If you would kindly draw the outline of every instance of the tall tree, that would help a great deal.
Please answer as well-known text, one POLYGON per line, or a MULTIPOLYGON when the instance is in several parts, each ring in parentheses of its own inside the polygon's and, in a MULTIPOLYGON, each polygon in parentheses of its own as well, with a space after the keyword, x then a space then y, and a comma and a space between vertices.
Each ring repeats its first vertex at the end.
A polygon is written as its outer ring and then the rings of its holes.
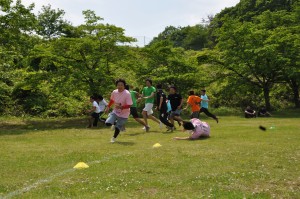
POLYGON ((38 42, 38 38, 34 37, 32 34, 35 27, 35 17, 32 11, 34 7, 34 4, 29 5, 31 6, 26 7, 22 4, 20 0, 14 1, 7 0, 0 2, 0 10, 1 8, 0 17, 0 83, 1 87, 0 92, 0 102, 2 105, 0 109, 6 109, 10 107, 12 100, 12 93, 15 86, 18 82, 22 81, 23 77, 23 72, 25 71, 25 67, 24 59, 28 54, 31 48, 38 42))
MULTIPOLYGON (((255 24, 248 22, 241 23, 241 22, 227 18, 225 22, 218 32, 218 41, 217 48, 220 53, 211 56, 210 60, 233 73, 238 78, 245 82, 252 84, 262 89, 264 95, 265 105, 268 110, 271 110, 270 95, 270 91, 275 83, 279 80, 282 70, 281 66, 285 60, 281 59, 277 59, 279 54, 276 50, 276 45, 268 43, 268 38, 272 35, 271 32, 259 29, 255 24)), ((199 61, 203 58, 199 57, 199 61)))
POLYGON ((57 40, 52 41, 49 45, 36 47, 35 52, 35 56, 40 56, 43 60, 38 61, 38 63, 46 63, 44 61, 48 60, 47 62, 52 70, 57 70, 60 80, 56 81, 57 83, 75 85, 77 89, 87 90, 89 94, 94 93, 105 92, 107 88, 102 85, 111 85, 112 78, 111 77, 112 73, 111 66, 121 59, 126 53, 126 47, 121 45, 123 43, 134 41, 134 39, 124 35, 124 29, 112 25, 99 23, 103 19, 95 15, 93 11, 88 10, 83 12, 85 19, 85 24, 75 27, 78 37, 73 38, 69 37, 63 37, 57 40), (52 63, 48 61, 52 59, 52 63))
POLYGON ((195 62, 193 62, 193 59, 189 59, 191 56, 188 51, 186 51, 182 48, 175 48, 167 41, 161 41, 154 44, 144 49, 143 50, 144 57, 145 61, 144 65, 141 65, 136 71, 137 76, 142 84, 146 78, 150 77, 156 82, 164 84, 165 86, 170 85, 176 85, 181 92, 186 92, 188 89, 197 88, 200 82, 199 80, 197 67, 195 62))
POLYGON ((203 25, 199 24, 194 26, 181 27, 175 28, 177 27, 170 26, 166 27, 165 30, 152 40, 149 45, 150 46, 156 43, 157 42, 167 41, 175 47, 181 47, 187 50, 200 50, 206 47, 208 47, 209 43, 208 38, 208 28, 203 25))
POLYGON ((58 9, 56 10, 51 8, 51 5, 47 5, 49 6, 44 6, 42 7, 42 11, 39 12, 37 18, 38 23, 37 28, 37 33, 42 36, 46 39, 48 40, 54 38, 55 38, 66 35, 63 33, 66 32, 68 27, 70 26, 70 23, 63 19, 65 13, 64 10, 58 9))

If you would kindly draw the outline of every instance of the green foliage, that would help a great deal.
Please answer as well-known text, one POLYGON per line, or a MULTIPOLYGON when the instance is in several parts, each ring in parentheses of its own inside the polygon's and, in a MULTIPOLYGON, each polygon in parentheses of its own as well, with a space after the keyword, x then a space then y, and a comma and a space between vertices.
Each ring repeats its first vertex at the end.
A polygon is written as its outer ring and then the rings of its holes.
MULTIPOLYGON (((44 75, 46 75, 42 72, 33 72, 31 73, 25 73, 25 81, 16 84, 12 93, 12 98, 17 104, 21 106, 26 114, 35 115, 39 115, 43 112, 47 110, 48 102, 49 89, 48 88, 49 84, 44 79, 44 75)), ((15 113, 18 114, 20 113, 15 113)))
POLYGON ((297 7, 293 8, 292 3, 288 4, 290 9, 283 8, 276 3, 278 1, 272 1, 269 5, 273 8, 265 11, 261 4, 267 5, 266 1, 241 1, 237 6, 223 11, 215 17, 210 27, 213 29, 212 33, 216 40, 216 46, 215 51, 198 56, 199 63, 209 63, 219 67, 220 73, 219 75, 223 77, 222 70, 229 71, 224 73, 228 76, 234 76, 235 80, 247 84, 251 84, 256 87, 261 89, 264 97, 265 105, 269 110, 271 108, 270 93, 275 84, 282 83, 293 82, 293 87, 295 106, 299 108, 299 73, 297 72, 299 68, 299 39, 299 20, 297 17, 297 7), (250 12, 243 13, 247 10, 250 12))
POLYGON ((11 93, 11 87, 10 87, 6 84, 2 82, 0 82, 0 113, 5 113, 9 112, 9 108, 11 104, 11 97, 10 99, 11 93))
POLYGON ((196 63, 188 59, 188 51, 186 51, 182 48, 174 48, 166 42, 162 41, 163 42, 157 42, 143 50, 145 54, 146 60, 146 64, 137 69, 136 73, 140 81, 139 82, 144 85, 145 79, 151 77, 154 82, 161 83, 166 87, 170 85, 176 85, 180 91, 186 93, 190 89, 195 88, 198 84, 197 79, 198 71, 196 63))
POLYGON ((48 117, 60 117, 58 116, 71 117, 80 116, 84 114, 87 106, 87 102, 89 102, 88 98, 86 97, 87 93, 83 91, 77 91, 69 93, 69 95, 63 95, 57 91, 54 95, 50 96, 49 100, 51 105, 43 114, 43 116, 48 117))
POLYGON ((69 23, 63 19, 63 17, 65 13, 63 10, 59 9, 55 10, 51 9, 51 5, 47 5, 49 6, 44 6, 42 7, 42 11, 38 13, 37 19, 38 23, 37 28, 37 33, 46 39, 50 39, 59 37, 63 35, 66 30, 65 30, 69 25, 69 23))
POLYGON ((208 38, 208 28, 205 26, 199 24, 194 26, 180 27, 177 28, 172 26, 166 27, 165 30, 152 40, 149 45, 153 45, 158 42, 158 43, 161 42, 165 41, 170 43, 173 47, 181 47, 187 50, 200 50, 206 47, 208 47, 209 43, 208 38))
POLYGON ((201 89, 206 88, 211 99, 211 107, 225 107, 229 109, 244 108, 247 104, 256 107, 266 104, 268 108, 272 106, 277 109, 291 106, 300 107, 299 91, 300 83, 300 35, 300 7, 298 1, 260 0, 242 0, 234 7, 225 9, 214 17, 209 17, 209 25, 200 25, 181 27, 168 26, 147 46, 143 48, 135 48, 127 45, 136 40, 125 35, 124 29, 110 24, 104 24, 103 19, 90 9, 82 12, 85 23, 75 26, 63 18, 65 13, 62 9, 52 9, 51 5, 43 6, 36 16, 33 12, 34 4, 26 7, 19 1, 4 0, 0 2, 0 113, 15 115, 36 115, 48 117, 57 116, 71 116, 82 115, 86 107, 86 98, 93 94, 102 94, 107 100, 115 87, 114 80, 118 78, 124 78, 131 85, 138 89, 143 88, 145 78, 151 78, 155 84, 162 83, 165 89, 170 85, 176 85, 182 95, 186 98, 188 90, 194 90, 199 93, 201 89))

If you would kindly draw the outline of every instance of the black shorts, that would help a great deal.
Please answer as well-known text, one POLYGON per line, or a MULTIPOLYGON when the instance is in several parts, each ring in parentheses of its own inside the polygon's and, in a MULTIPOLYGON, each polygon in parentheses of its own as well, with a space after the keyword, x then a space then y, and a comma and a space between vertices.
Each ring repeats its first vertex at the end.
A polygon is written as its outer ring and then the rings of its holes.
POLYGON ((139 116, 138 115, 137 108, 135 107, 130 107, 130 113, 133 117, 134 118, 138 118, 139 116))
POLYGON ((98 113, 93 112, 91 115, 91 117, 95 118, 99 118, 100 114, 98 113))

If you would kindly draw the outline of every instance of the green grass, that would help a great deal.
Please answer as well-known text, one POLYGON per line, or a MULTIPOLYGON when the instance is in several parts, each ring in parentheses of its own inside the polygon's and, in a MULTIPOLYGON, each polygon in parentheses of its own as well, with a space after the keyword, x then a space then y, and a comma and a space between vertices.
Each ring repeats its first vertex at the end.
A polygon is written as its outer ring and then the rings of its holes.
POLYGON ((127 132, 120 135, 117 143, 111 144, 109 140, 114 132, 103 126, 97 129, 86 129, 85 119, 34 119, 0 118, 0 166, 0 198, 126 198, 299 198, 300 192, 300 125, 299 118, 280 117, 248 119, 234 116, 222 116, 218 125, 214 121, 201 115, 211 126, 211 138, 203 140, 191 141, 176 141, 171 139, 176 136, 186 136, 187 134, 179 130, 172 133, 167 133, 151 122, 151 132, 145 133, 137 123, 130 119, 127 125, 127 132), (72 167, 81 160, 91 167, 81 170, 76 170, 72 167), (267 131, 260 131, 258 125, 267 126, 267 131), (151 148, 155 143, 159 143, 163 146, 159 148, 151 148), (270 130, 271 125, 276 128, 270 130))

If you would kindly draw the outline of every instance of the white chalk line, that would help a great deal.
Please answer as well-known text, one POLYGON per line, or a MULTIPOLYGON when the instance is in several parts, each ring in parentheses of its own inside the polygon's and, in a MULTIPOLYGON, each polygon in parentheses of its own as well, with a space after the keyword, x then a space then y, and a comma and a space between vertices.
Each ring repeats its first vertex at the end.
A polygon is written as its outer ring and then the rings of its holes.
MULTIPOLYGON (((48 183, 52 181, 56 178, 75 171, 78 170, 73 168, 71 169, 67 169, 61 172, 55 174, 47 178, 39 180, 31 185, 25 187, 21 189, 8 193, 6 196, 2 197, 0 196, 1 199, 8 199, 15 196, 31 191, 33 189, 34 189, 43 184, 48 183)), ((113 155, 109 157, 105 157, 101 160, 97 160, 90 162, 86 163, 89 165, 92 165, 97 164, 108 161, 113 158, 115 158, 120 157, 124 155, 129 155, 133 153, 127 153, 125 154, 113 155)))

